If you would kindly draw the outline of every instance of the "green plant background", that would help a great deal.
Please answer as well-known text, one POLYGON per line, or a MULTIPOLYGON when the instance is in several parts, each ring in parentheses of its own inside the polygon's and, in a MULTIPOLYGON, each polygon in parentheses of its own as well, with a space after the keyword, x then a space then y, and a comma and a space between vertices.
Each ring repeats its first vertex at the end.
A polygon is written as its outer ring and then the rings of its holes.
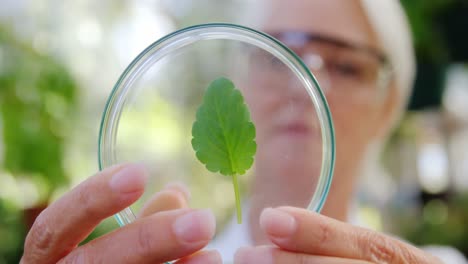
MULTIPOLYGON (((24 238, 35 209, 39 209, 88 175, 83 175, 78 180, 70 176, 95 171, 98 166, 78 160, 87 153, 92 157, 85 157, 92 162, 96 161, 95 152, 91 151, 72 154, 67 150, 81 138, 89 137, 88 148, 96 148, 98 122, 105 100, 98 101, 98 108, 87 109, 80 102, 91 100, 83 91, 84 86, 90 83, 80 81, 80 74, 70 68, 71 63, 50 49, 44 49, 18 29, 21 22, 0 21, 0 159, 0 263, 17 263, 22 253, 24 238), (92 121, 83 122, 81 115, 93 115, 92 121), (77 158, 72 171, 68 160, 77 158)), ((468 18, 461 10, 468 10, 468 2, 460 0, 402 0, 403 4, 409 16, 413 33, 419 69, 413 97, 410 106, 412 114, 432 109, 440 109, 446 68, 453 63, 465 63, 468 59, 468 35, 456 28, 466 28, 468 18)), ((427 194, 420 190, 421 202, 415 211, 408 212, 405 206, 394 207, 395 223, 393 229, 404 238, 419 245, 434 243, 452 245, 468 256, 468 194, 448 191, 437 195, 427 194), (433 220, 443 213, 448 216, 440 221, 433 220)), ((172 17, 178 27, 196 23, 210 10, 216 9, 231 10, 233 3, 211 5, 204 0, 193 12, 172 17)), ((102 24, 110 24, 121 18, 126 9, 125 3, 117 2, 101 13, 107 14, 102 24)), ((412 136, 411 118, 407 118, 395 133, 391 142, 395 143, 412 136)), ((35 22, 53 32, 54 26, 62 21, 48 20, 47 11, 34 11, 32 16, 42 17, 35 22)), ((117 227, 112 219, 107 219, 84 243, 117 227)), ((117 75, 108 78, 103 94, 107 94, 116 79, 117 75)), ((45 5, 53 11, 54 4, 47 1, 39 1, 45 5)), ((87 10, 95 10, 90 3, 87 10)), ((223 12, 213 12, 222 17, 223 12)), ((117 72, 124 70, 122 65, 117 72)), ((93 83, 97 88, 101 84, 93 83)))

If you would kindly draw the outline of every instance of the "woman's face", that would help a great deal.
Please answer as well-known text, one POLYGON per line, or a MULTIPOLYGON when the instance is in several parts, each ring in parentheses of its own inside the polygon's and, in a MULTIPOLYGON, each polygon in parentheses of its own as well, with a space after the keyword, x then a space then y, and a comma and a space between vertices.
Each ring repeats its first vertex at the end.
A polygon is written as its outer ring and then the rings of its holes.
MULTIPOLYGON (((340 171, 355 170, 370 142, 382 133, 388 126, 390 111, 394 105, 395 93, 388 82, 382 86, 384 63, 381 57, 381 48, 358 1, 340 0, 274 0, 268 2, 267 17, 262 30, 277 37, 298 54, 309 67, 317 79, 324 92, 330 107, 335 128, 337 152, 336 175, 335 179, 345 184, 354 179, 340 179, 340 171)), ((301 175, 304 171, 318 173, 321 165, 322 142, 314 107, 306 91, 285 66, 263 54, 257 54, 251 70, 250 87, 245 92, 257 130, 257 139, 259 146, 256 166, 262 171, 262 159, 270 171, 301 175), (316 162, 310 161, 313 156, 316 162)), ((308 184, 305 181, 297 180, 298 185, 308 184)), ((291 183, 290 179, 284 179, 283 183, 291 183)), ((307 179, 310 174, 302 176, 307 179)))

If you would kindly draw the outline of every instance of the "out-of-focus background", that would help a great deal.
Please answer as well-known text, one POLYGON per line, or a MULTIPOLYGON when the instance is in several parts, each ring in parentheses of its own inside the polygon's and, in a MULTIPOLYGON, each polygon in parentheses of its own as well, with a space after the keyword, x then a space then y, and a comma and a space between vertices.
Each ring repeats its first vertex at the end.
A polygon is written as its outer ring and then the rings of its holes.
MULTIPOLYGON (((135 56, 147 46, 167 33, 186 26, 205 22, 222 21, 233 22, 246 6, 242 1, 185 0, 181 1, 150 0, 134 1, 94 1, 0 0, 0 263, 17 263, 22 253, 25 234, 39 212, 63 193, 97 171, 97 139, 101 115, 108 95, 119 76, 135 56)), ((413 96, 407 114, 393 135, 382 159, 391 176, 365 180, 359 198, 358 217, 370 227, 395 234, 418 245, 439 244, 455 247, 468 256, 468 68, 466 63, 468 59, 468 2, 461 0, 403 0, 411 24, 418 63, 418 73, 413 96)), ((115 221, 111 218, 103 222, 88 239, 96 237, 117 227, 115 221)))

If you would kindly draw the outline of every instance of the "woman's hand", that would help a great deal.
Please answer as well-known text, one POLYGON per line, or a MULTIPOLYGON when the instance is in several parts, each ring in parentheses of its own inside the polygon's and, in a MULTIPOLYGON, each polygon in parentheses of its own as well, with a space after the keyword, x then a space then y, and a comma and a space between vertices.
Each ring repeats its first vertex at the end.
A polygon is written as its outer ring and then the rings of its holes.
POLYGON ((265 209, 262 213, 260 219, 260 225, 269 238, 276 246, 265 246, 239 249, 235 257, 235 263, 239 264, 250 263, 260 263, 264 264, 277 263, 299 263, 303 264, 310 263, 332 264, 345 263, 349 264, 368 263, 442 263, 441 261, 417 248, 382 234, 348 224, 302 209, 287 207, 282 207, 274 209, 265 209))
POLYGON ((102 220, 120 211, 134 202, 143 194, 147 173, 140 165, 122 165, 107 169, 90 178, 69 192, 46 209, 38 216, 25 241, 24 253, 21 263, 125 263, 159 263, 176 259, 181 259, 176 263, 222 263, 218 253, 205 251, 196 252, 208 244, 215 232, 215 220, 213 214, 206 210, 196 210, 185 208, 179 209, 187 204, 184 192, 174 186, 169 187, 157 194, 151 201, 151 205, 146 207, 141 217, 134 222, 82 246, 77 246, 102 220))

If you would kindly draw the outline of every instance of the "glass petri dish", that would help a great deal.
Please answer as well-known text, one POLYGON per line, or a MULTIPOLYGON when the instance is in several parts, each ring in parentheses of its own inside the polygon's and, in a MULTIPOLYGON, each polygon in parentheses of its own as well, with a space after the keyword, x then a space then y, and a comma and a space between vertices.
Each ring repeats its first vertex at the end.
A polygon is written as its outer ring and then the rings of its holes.
MULTIPOLYGON (((120 227, 133 222, 145 207, 152 196, 170 183, 184 184, 191 192, 190 208, 211 208, 216 216, 217 228, 214 240, 206 247, 219 250, 226 264, 231 262, 235 251, 242 246, 261 244, 265 241, 258 229, 258 216, 263 208, 281 206, 295 206, 319 212, 324 205, 332 179, 335 157, 335 143, 332 119, 327 103, 317 81, 299 57, 279 41, 267 34, 240 25, 216 23, 198 25, 179 30, 160 39, 144 50, 127 68, 120 77, 108 99, 103 115, 99 135, 99 166, 100 170, 115 164, 127 162, 144 163, 149 170, 150 176, 143 196, 130 207, 117 214, 116 218, 120 227), (209 86, 220 78, 230 81, 241 95, 243 104, 247 111, 247 120, 253 124, 255 149, 250 168, 234 181, 232 176, 225 176, 218 171, 212 172, 198 159, 192 143, 192 128, 209 86)), ((211 124, 210 133, 220 127, 219 120, 215 118, 211 124)), ((229 115, 231 107, 221 107, 221 117, 229 115)), ((221 105, 228 100, 228 96, 219 96, 215 99, 221 105)))

